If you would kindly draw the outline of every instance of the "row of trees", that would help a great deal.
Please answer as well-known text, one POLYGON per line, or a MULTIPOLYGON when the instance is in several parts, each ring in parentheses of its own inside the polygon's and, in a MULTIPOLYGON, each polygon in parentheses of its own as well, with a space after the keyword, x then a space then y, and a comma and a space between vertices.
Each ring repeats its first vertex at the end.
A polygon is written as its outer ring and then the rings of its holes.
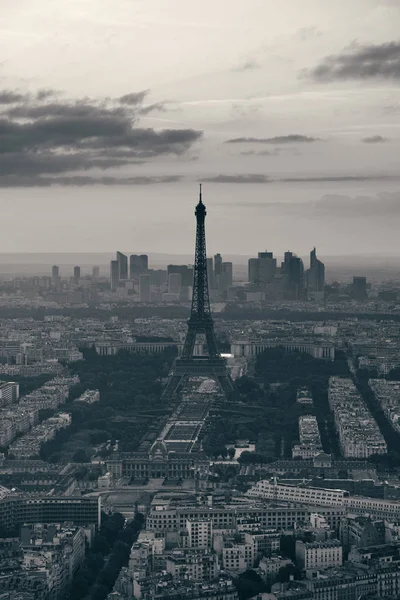
POLYGON ((323 448, 328 453, 339 454, 339 449, 328 402, 328 380, 333 375, 349 376, 348 367, 344 355, 339 354, 335 361, 322 361, 298 352, 288 353, 282 348, 272 348, 257 356, 253 377, 245 376, 237 380, 238 402, 222 407, 218 416, 210 424, 203 445, 207 454, 214 457, 227 455, 226 445, 241 439, 256 442, 257 455, 243 454, 240 462, 247 464, 254 461, 266 463, 277 457, 283 456, 290 457, 292 445, 298 438, 298 418, 303 414, 315 413, 320 429, 323 448), (296 392, 300 386, 306 386, 311 390, 313 397, 313 407, 296 404, 296 392))
POLYGON ((121 568, 128 565, 130 550, 133 543, 137 538, 144 522, 143 514, 137 513, 132 521, 125 523, 125 519, 121 513, 114 513, 110 516, 102 512, 102 525, 96 536, 91 548, 87 551, 83 565, 75 574, 68 595, 69 600, 79 600, 88 597, 92 600, 104 600, 112 590, 121 568))
POLYGON ((118 439, 120 451, 136 451, 144 435, 153 430, 157 431, 158 421, 168 412, 168 407, 160 403, 162 388, 162 378, 167 376, 175 356, 173 347, 158 355, 120 353, 116 356, 104 357, 97 355, 93 349, 84 349, 85 360, 70 364, 70 372, 79 376, 81 382, 71 388, 67 404, 60 409, 69 411, 73 421, 68 428, 58 432, 55 438, 42 446, 40 457, 51 462, 59 462, 65 459, 86 463, 90 458, 92 447, 111 441, 111 445, 118 439), (73 403, 86 389, 100 389, 100 401, 90 405, 73 403), (72 454, 70 446, 76 446, 72 454), (75 445, 69 442, 74 439, 75 445))

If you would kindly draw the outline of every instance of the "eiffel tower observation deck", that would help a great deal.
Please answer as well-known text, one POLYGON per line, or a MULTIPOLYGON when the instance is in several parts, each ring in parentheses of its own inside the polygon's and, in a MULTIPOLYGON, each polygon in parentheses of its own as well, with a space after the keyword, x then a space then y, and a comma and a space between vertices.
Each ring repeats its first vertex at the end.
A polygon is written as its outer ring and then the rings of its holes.
POLYGON ((200 183, 199 201, 195 209, 196 223, 196 236, 194 276, 191 313, 188 322, 188 328, 184 345, 181 356, 176 359, 169 376, 168 381, 162 397, 166 399, 175 395, 185 379, 192 377, 206 376, 213 379, 218 383, 223 394, 227 397, 234 391, 235 387, 224 360, 218 352, 210 306, 207 269, 206 243, 205 226, 206 208, 202 201, 202 187, 200 183), (201 334, 205 337, 205 345, 207 349, 207 356, 194 356, 194 349, 197 336, 201 334))

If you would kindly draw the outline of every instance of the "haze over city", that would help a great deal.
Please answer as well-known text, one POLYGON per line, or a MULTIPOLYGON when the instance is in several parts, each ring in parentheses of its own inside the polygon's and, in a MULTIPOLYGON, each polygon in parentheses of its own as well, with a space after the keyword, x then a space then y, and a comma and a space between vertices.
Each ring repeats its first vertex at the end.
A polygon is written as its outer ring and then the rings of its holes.
POLYGON ((191 254, 193 242, 193 211, 198 181, 203 181, 208 213, 208 251, 248 256, 265 247, 281 255, 288 248, 303 256, 316 244, 320 255, 399 253, 399 159, 400 3, 388 0, 306 0, 302 1, 240 0, 208 0, 198 3, 176 0, 113 1, 111 13, 109 2, 88 0, 58 4, 45 0, 27 4, 3 1, 0 43, 0 176, 2 216, 1 252, 109 252, 119 247, 148 252, 191 254))

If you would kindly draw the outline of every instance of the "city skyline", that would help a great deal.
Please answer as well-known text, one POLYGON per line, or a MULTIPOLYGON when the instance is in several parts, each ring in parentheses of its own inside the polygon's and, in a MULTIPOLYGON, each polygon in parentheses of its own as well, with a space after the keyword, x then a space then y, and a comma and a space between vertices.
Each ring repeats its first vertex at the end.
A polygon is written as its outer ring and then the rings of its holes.
POLYGON ((191 249, 192 229, 189 210, 198 180, 203 180, 210 214, 209 251, 250 255, 266 245, 280 254, 292 247, 303 255, 315 244, 322 255, 368 253, 372 239, 381 253, 398 253, 399 196, 396 154, 399 150, 398 115, 400 103, 400 45, 398 41, 399 4, 390 0, 338 1, 334 3, 307 0, 300 4, 285 0, 277 8, 271 0, 253 0, 251 12, 242 0, 233 0, 227 12, 225 3, 207 1, 198 6, 175 0, 166 6, 158 0, 134 3, 116 0, 111 16, 107 2, 70 3, 57 12, 48 0, 41 0, 28 10, 8 2, 2 27, 0 79, 2 219, 5 233, 0 244, 0 252, 105 251, 117 246, 138 248, 148 252, 182 253, 191 249), (16 220, 20 236, 13 235, 16 220))

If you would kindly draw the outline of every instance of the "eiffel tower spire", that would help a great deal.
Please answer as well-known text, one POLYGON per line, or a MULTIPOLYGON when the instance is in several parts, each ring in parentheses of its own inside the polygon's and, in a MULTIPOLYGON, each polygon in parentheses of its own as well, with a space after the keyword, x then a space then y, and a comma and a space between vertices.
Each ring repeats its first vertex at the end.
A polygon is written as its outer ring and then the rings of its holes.
POLYGON ((210 306, 208 283, 205 226, 206 208, 202 200, 202 186, 200 183, 199 200, 195 210, 196 224, 196 237, 194 275, 191 312, 188 322, 188 328, 181 356, 175 362, 169 377, 168 382, 162 397, 170 396, 175 393, 185 377, 198 375, 208 376, 218 382, 224 394, 227 395, 234 390, 234 384, 227 370, 225 361, 218 352, 210 306), (205 335, 207 351, 207 356, 194 356, 196 337, 200 334, 205 335))

